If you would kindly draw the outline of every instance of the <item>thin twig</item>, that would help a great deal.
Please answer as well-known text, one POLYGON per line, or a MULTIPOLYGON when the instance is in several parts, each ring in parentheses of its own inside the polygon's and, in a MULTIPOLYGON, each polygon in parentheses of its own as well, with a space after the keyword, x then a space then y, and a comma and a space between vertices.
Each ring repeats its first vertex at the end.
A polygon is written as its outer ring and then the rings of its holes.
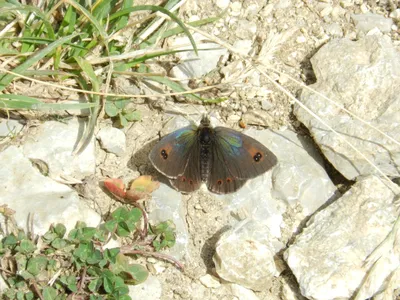
POLYGON ((85 265, 82 272, 82 275, 79 282, 78 287, 77 295, 78 293, 79 295, 82 291, 86 277, 87 268, 85 265))
POLYGON ((36 294, 41 300, 44 300, 44 298, 39 289, 35 281, 33 280, 31 280, 30 282, 30 286, 31 285, 33 290, 36 294))
POLYGON ((134 250, 130 248, 132 247, 123 246, 125 247, 121 247, 121 253, 128 255, 140 255, 142 256, 153 257, 167 261, 174 264, 179 270, 184 271, 184 266, 178 260, 173 257, 172 256, 156 252, 152 252, 140 250, 134 250))

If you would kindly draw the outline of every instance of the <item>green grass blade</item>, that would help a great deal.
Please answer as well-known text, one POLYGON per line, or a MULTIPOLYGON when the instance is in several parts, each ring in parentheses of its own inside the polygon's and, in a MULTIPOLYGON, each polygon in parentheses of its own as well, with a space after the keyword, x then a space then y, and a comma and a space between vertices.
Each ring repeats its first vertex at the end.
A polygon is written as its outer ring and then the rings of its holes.
POLYGON ((34 6, 26 5, 22 5, 16 1, 11 1, 9 0, 9 5, 4 5, 0 2, 1 6, 0 15, 4 13, 11 13, 9 12, 15 13, 15 11, 17 11, 21 13, 31 13, 35 15, 41 19, 46 29, 46 31, 50 39, 54 40, 55 38, 55 34, 50 22, 47 19, 46 15, 38 8, 34 6))
POLYGON ((103 27, 93 15, 85 8, 74 0, 65 0, 65 2, 70 4, 70 5, 74 7, 78 10, 87 18, 88 18, 91 23, 92 23, 99 33, 104 42, 105 40, 106 42, 108 36, 103 27))
MULTIPOLYGON (((4 37, 6 38, 2 38, 2 40, 10 40, 10 42, 21 41, 19 42, 34 44, 47 44, 51 43, 55 41, 55 39, 41 38, 32 37, 10 38, 4 37)), ((82 50, 86 50, 86 48, 72 43, 65 43, 65 45, 67 45, 71 47, 72 48, 76 48, 82 50)))
MULTIPOLYGON (((148 76, 147 78, 146 76, 146 80, 150 80, 163 84, 168 87, 175 92, 183 92, 188 91, 177 82, 173 81, 166 77, 156 76, 148 76)), ((227 100, 225 99, 206 99, 199 96, 193 93, 182 95, 192 100, 203 101, 201 102, 210 103, 217 103, 227 100)))
MULTIPOLYGON (((79 35, 79 33, 76 33, 62 38, 48 45, 47 47, 40 50, 35 53, 24 62, 12 70, 15 74, 16 73, 20 74, 36 63, 49 53, 66 42, 70 40, 79 35)), ((11 83, 11 82, 16 75, 10 74, 5 74, 0 80, 0 91, 2 91, 7 85, 11 83)))
POLYGON ((135 11, 150 10, 154 12, 160 12, 167 15, 181 27, 183 31, 188 37, 196 54, 198 54, 197 47, 193 38, 188 29, 180 19, 175 16, 176 15, 172 13, 166 9, 162 7, 149 5, 139 5, 134 7, 123 9, 120 11, 110 16, 110 21, 121 16, 128 14, 135 11))
MULTIPOLYGON (((96 124, 97 120, 98 113, 100 109, 100 95, 93 95, 91 96, 93 104, 97 104, 91 110, 91 115, 89 116, 89 120, 88 125, 85 129, 85 131, 81 139, 78 143, 74 151, 74 154, 80 154, 87 146, 90 142, 92 138, 96 124)), ((75 59, 81 68, 84 73, 88 76, 91 82, 93 91, 98 92, 100 89, 100 82, 93 69, 91 65, 87 61, 80 57, 76 57, 75 59)))
MULTIPOLYGON (((124 15, 115 20, 115 25, 111 27, 110 28, 114 27, 113 28, 113 30, 116 32, 123 28, 128 24, 129 17, 128 15, 124 15)), ((133 0, 124 0, 121 7, 122 7, 122 9, 128 8, 133 6, 134 3, 133 0)))
POLYGON ((91 108, 97 105, 94 103, 44 103, 34 98, 27 96, 23 95, 5 94, 0 94, 0 108, 5 109, 18 109, 41 110, 50 110, 48 109, 57 110, 75 110, 73 109, 79 110, 91 108))

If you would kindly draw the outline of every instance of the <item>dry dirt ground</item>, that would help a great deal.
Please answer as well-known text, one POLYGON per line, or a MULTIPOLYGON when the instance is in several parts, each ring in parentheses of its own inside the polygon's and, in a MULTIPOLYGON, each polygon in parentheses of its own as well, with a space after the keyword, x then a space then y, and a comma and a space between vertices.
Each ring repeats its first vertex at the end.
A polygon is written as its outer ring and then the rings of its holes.
MULTIPOLYGON (((200 28, 204 31, 213 34, 232 46, 238 40, 252 40, 254 45, 261 44, 273 34, 291 32, 287 37, 283 38, 273 59, 266 63, 292 77, 308 84, 313 82, 314 78, 309 60, 319 48, 331 39, 345 37, 356 39, 357 33, 350 15, 361 13, 366 9, 387 16, 393 8, 390 1, 361 1, 357 0, 339 1, 306 1, 294 0, 268 1, 255 0, 251 1, 231 1, 227 14, 215 24, 207 25, 200 28)), ((162 299, 235 299, 228 290, 221 288, 216 289, 204 287, 197 279, 207 273, 214 274, 212 260, 215 244, 222 232, 229 228, 228 218, 223 204, 207 192, 199 191, 190 195, 183 195, 187 226, 190 236, 189 247, 190 259, 183 261, 187 269, 183 273, 166 263, 167 268, 161 273, 156 275, 162 284, 162 299)), ((114 159, 102 151, 98 152, 98 165, 97 174, 92 183, 94 207, 104 215, 116 205, 98 189, 97 182, 106 176, 129 179, 141 174, 156 174, 149 165, 147 155, 167 119, 163 111, 167 101, 177 103, 175 98, 148 101, 135 107, 143 113, 143 119, 126 130, 127 140, 127 151, 125 157, 114 159), (132 153, 136 159, 131 159, 132 153)), ((291 113, 292 109, 292 102, 261 75, 261 86, 271 91, 267 98, 274 109, 266 111, 262 109, 261 103, 254 94, 251 80, 237 85, 227 85, 223 91, 214 96, 229 95, 229 100, 221 104, 206 106, 207 111, 218 112, 226 126, 239 129, 239 119, 246 113, 253 112, 263 120, 262 125, 275 129, 285 126, 292 128, 301 134, 306 134, 291 113)), ((288 288, 300 296, 295 278, 278 255, 277 262, 284 270, 280 277, 268 283, 264 291, 256 293, 259 299, 288 299, 288 288)), ((187 21, 216 16, 220 11, 213 0, 193 1, 189 0, 180 10, 179 16, 187 21)), ((219 68, 213 73, 194 82, 195 87, 218 83, 224 79, 219 68)), ((291 83, 283 76, 272 74, 269 74, 295 96, 299 94, 300 86, 291 83)), ((290 241, 292 232, 283 232, 283 241, 290 241)), ((291 214, 290 209, 285 215, 286 224, 290 224, 291 214)), ((398 32, 392 31, 392 40, 398 40, 398 32)), ((227 59, 231 62, 238 58, 233 55, 227 59)))
MULTIPOLYGON (((308 84, 313 83, 314 77, 309 60, 319 48, 331 39, 345 37, 356 39, 357 33, 351 18, 351 14, 359 14, 366 10, 386 16, 394 9, 395 1, 327 0, 316 1, 286 0, 247 0, 245 1, 231 1, 226 14, 214 24, 203 26, 201 30, 214 35, 231 45, 240 40, 252 40, 253 45, 261 45, 272 36, 281 34, 279 49, 271 60, 265 63, 285 74, 308 84)), ((165 264, 166 270, 156 275, 162 284, 162 299, 215 299, 222 300, 235 299, 227 289, 221 288, 216 289, 204 287, 197 279, 208 273, 213 274, 213 265, 212 258, 216 241, 222 232, 229 228, 228 217, 223 203, 203 190, 183 196, 187 227, 190 235, 189 248, 190 258, 184 261, 186 272, 181 272, 171 265, 165 264)), ((98 212, 105 215, 119 205, 101 190, 98 183, 106 177, 132 179, 141 174, 156 174, 150 165, 147 154, 158 137, 167 119, 163 110, 167 104, 176 103, 177 99, 171 97, 164 99, 136 101, 135 107, 142 112, 142 120, 125 129, 127 140, 126 156, 116 158, 97 148, 97 166, 96 175, 86 181, 85 201, 98 212)), ((238 119, 252 112, 256 115, 249 123, 257 124, 258 119, 264 120, 258 124, 275 129, 286 126, 295 130, 301 134, 306 134, 292 114, 292 102, 261 75, 261 87, 269 90, 268 99, 273 108, 267 111, 262 109, 261 103, 255 94, 252 79, 238 84, 226 84, 223 90, 212 91, 207 97, 229 96, 229 100, 222 103, 205 106, 206 110, 215 112, 219 114, 225 126, 238 129, 239 125, 238 119)), ((278 255, 277 262, 284 270, 280 277, 268 283, 264 291, 255 293, 260 299, 288 299, 288 288, 300 296, 295 278, 278 255)), ((179 15, 186 22, 215 16, 223 12, 215 5, 226 1, 210 0, 197 1, 189 0, 180 8, 179 15)), ((224 64, 240 59, 233 54, 205 78, 193 81, 193 87, 198 87, 216 84, 226 79, 220 71, 224 64)), ((271 73, 270 75, 295 96, 300 92, 300 87, 288 81, 285 77, 271 73)), ((291 232, 283 232, 283 241, 290 241, 291 232)), ((285 222, 290 225, 291 211, 285 214, 285 222)), ((392 29, 391 36, 392 40, 398 40, 398 33, 392 29)), ((109 126, 110 121, 101 122, 100 127, 109 126)), ((126 88, 114 86, 116 90, 126 88)))

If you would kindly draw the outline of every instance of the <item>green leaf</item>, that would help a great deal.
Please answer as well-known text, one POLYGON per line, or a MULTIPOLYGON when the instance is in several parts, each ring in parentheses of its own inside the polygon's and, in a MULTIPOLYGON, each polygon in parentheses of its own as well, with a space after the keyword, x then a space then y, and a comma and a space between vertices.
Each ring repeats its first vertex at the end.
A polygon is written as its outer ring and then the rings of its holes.
POLYGON ((54 300, 57 296, 57 290, 49 286, 45 286, 42 291, 42 293, 44 300, 54 300))
POLYGON ((56 249, 60 249, 65 248, 68 244, 68 242, 64 239, 60 238, 56 238, 53 242, 52 240, 51 246, 55 248, 56 249))
POLYGON ((35 299, 35 296, 33 292, 29 291, 30 292, 24 292, 24 300, 31 300, 35 299))
POLYGON ((119 120, 118 120, 119 122, 118 127, 126 127, 128 125, 128 121, 121 112, 119 115, 119 120))
POLYGON ((6 246, 14 246, 16 245, 18 241, 15 235, 13 234, 11 234, 7 236, 3 239, 3 245, 6 246))
POLYGON ((124 113, 125 118, 129 121, 131 122, 134 121, 138 121, 142 118, 141 117, 140 111, 131 111, 133 112, 124 113))
POLYGON ((66 232, 66 228, 65 225, 61 224, 57 224, 54 228, 54 232, 59 236, 57 237, 63 238, 66 232))
POLYGON ((127 218, 128 212, 129 212, 127 208, 123 207, 120 207, 115 210, 115 211, 111 213, 111 217, 116 221, 118 222, 123 221, 127 218))
POLYGON ((82 239, 85 240, 89 240, 93 238, 97 230, 96 228, 92 227, 87 227, 82 229, 82 239))
POLYGON ((18 251, 23 254, 28 254, 34 252, 36 250, 36 246, 34 245, 32 241, 28 240, 22 240, 20 243, 20 245, 16 247, 16 251, 18 251))
POLYGON ((42 240, 47 243, 50 244, 53 240, 57 238, 58 236, 54 231, 50 230, 48 231, 42 236, 42 240))
POLYGON ((126 285, 122 277, 115 277, 113 292, 112 294, 119 299, 120 296, 125 295, 129 293, 129 289, 126 285))
POLYGON ((24 295, 25 293, 21 291, 18 291, 16 295, 16 299, 19 300, 24 300, 24 295))
POLYGON ((94 247, 92 242, 87 242, 89 243, 80 243, 76 249, 74 250, 73 255, 78 258, 83 262, 86 262, 87 258, 91 256, 94 251, 94 247))
POLYGON ((48 263, 48 259, 46 257, 42 256, 36 256, 38 257, 33 257, 28 260, 26 270, 30 273, 35 276, 39 274, 42 271, 46 269, 48 263))
POLYGON ((121 110, 125 108, 131 101, 130 100, 122 99, 118 99, 120 100, 116 100, 112 103, 114 103, 115 107, 121 110))
POLYGON ((117 220, 113 220, 115 219, 111 220, 108 221, 104 224, 106 229, 110 232, 114 232, 117 226, 117 220))
POLYGON ((22 241, 23 240, 28 239, 28 238, 25 232, 21 229, 19 229, 17 236, 18 241, 22 241))
POLYGON ((120 252, 120 248, 112 248, 110 249, 106 249, 104 252, 104 256, 108 261, 112 263, 116 263, 116 260, 117 256, 120 252))
MULTIPOLYGON (((128 295, 122 295, 117 298, 120 300, 131 300, 132 298, 128 295)), ((128 291, 129 293, 129 288, 128 291)))
POLYGON ((56 270, 57 266, 58 268, 57 260, 53 259, 49 259, 48 262, 48 264, 47 269, 50 270, 56 270))
POLYGON ((103 258, 103 256, 99 249, 94 249, 91 253, 86 260, 87 263, 93 265, 99 263, 103 258))
POLYGON ((107 240, 109 236, 109 232, 102 223, 96 231, 94 237, 93 235, 93 239, 98 241, 103 242, 107 241, 107 240))
POLYGON ((16 253, 14 256, 15 261, 17 269, 18 270, 25 270, 27 262, 28 259, 26 255, 20 253, 16 253))
POLYGON ((108 270, 104 270, 103 275, 102 273, 103 282, 103 286, 106 292, 110 294, 111 294, 113 290, 114 280, 115 280, 115 276, 112 272, 108 270))
POLYGON ((68 234, 69 239, 73 240, 77 240, 83 242, 87 242, 91 241, 94 236, 95 236, 97 229, 93 227, 84 227, 82 228, 74 229, 70 231, 69 236, 68 234))
POLYGON ((115 106, 116 105, 112 102, 107 101, 105 105, 105 110, 106 114, 110 117, 114 117, 118 115, 119 111, 119 109, 115 106))
POLYGON ((117 227, 116 234, 121 237, 128 237, 131 232, 132 231, 127 222, 121 221, 123 222, 119 222, 117 227))
POLYGON ((36 277, 29 272, 25 270, 21 270, 23 271, 19 272, 19 276, 21 276, 24 280, 28 280, 33 279, 36 277))
POLYGON ((130 284, 138 284, 144 282, 147 278, 149 274, 146 268, 143 266, 139 264, 131 264, 126 267, 124 272, 120 273, 119 275, 124 279, 125 283, 130 284))
POLYGON ((175 225, 171 220, 167 220, 167 221, 159 223, 157 226, 150 226, 150 232, 155 235, 156 235, 156 238, 154 239, 152 244, 156 251, 159 251, 164 248, 174 246, 176 241, 175 232, 175 225))
MULTIPOLYGON (((102 279, 100 278, 94 278, 96 279, 92 279, 89 284, 88 287, 91 292, 97 292, 102 284, 102 279)), ((92 299, 91 297, 90 299, 92 299)))

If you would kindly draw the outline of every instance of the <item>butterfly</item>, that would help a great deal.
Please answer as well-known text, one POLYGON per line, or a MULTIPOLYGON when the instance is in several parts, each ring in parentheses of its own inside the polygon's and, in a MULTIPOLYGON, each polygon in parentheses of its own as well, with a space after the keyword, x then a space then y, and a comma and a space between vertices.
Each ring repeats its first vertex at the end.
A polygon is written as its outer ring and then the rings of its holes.
POLYGON ((205 115, 202 119, 199 126, 190 125, 177 130, 162 138, 154 147, 149 154, 149 159, 157 170, 170 179, 171 184, 179 191, 186 193, 196 191, 204 181, 209 191, 219 194, 225 194, 234 192, 243 186, 248 179, 256 177, 264 173, 277 164, 277 158, 273 153, 258 141, 242 133, 226 127, 212 127, 209 118, 205 115))

